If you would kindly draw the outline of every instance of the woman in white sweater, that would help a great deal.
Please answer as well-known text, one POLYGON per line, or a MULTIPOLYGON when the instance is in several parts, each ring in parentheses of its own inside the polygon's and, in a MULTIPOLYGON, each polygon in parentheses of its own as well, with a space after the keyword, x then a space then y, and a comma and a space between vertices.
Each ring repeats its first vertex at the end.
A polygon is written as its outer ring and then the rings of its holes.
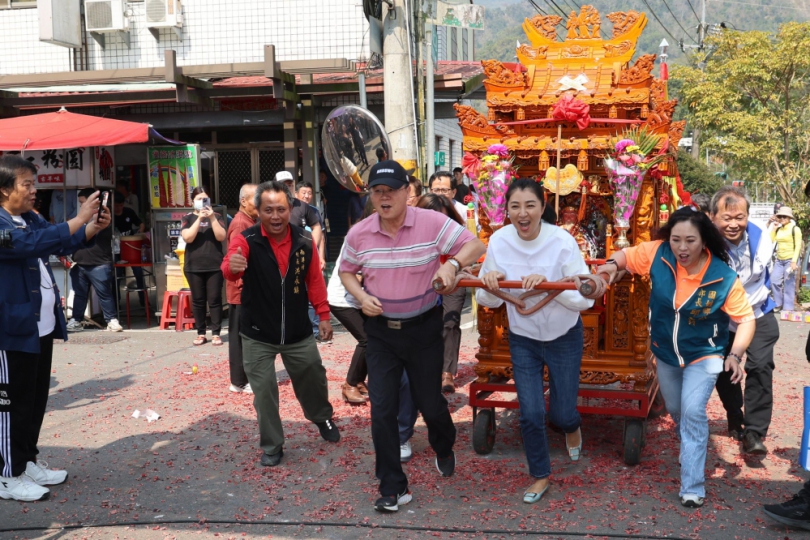
MULTIPOLYGON (((582 446, 581 419, 576 407, 583 342, 583 328, 579 312, 592 307, 593 301, 583 297, 576 291, 564 291, 542 309, 528 317, 520 315, 513 304, 507 303, 510 350, 520 409, 520 425, 530 473, 534 481, 524 494, 523 501, 530 504, 539 501, 548 488, 551 471, 546 427, 546 415, 543 388, 543 367, 549 369, 550 399, 549 419, 566 433, 566 444, 570 458, 574 461, 579 459, 582 446)), ((590 273, 575 240, 568 232, 552 224, 555 220, 554 212, 546 208, 544 187, 531 180, 519 179, 511 184, 506 195, 506 205, 511 224, 503 227, 491 236, 486 258, 479 275, 488 289, 498 290, 498 280, 522 280, 523 290, 512 291, 517 295, 544 281, 556 281, 567 276, 590 273)), ((501 305, 504 301, 482 289, 478 289, 475 296, 481 305, 493 308, 501 305)), ((531 297, 526 302, 528 308, 540 301, 541 297, 531 297)))

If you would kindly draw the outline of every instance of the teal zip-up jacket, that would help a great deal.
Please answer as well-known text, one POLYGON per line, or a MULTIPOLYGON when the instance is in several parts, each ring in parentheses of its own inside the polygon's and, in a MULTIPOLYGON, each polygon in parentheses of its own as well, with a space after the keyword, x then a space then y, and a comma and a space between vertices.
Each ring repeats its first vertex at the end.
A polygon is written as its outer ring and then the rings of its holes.
POLYGON ((707 356, 723 356, 729 337, 728 327, 730 318, 722 308, 737 277, 735 271, 717 257, 711 257, 709 265, 700 284, 693 293, 679 308, 675 309, 677 266, 677 260, 668 243, 664 241, 657 251, 650 270, 651 290, 649 309, 651 348, 657 359, 673 366, 684 367, 694 361, 707 356))

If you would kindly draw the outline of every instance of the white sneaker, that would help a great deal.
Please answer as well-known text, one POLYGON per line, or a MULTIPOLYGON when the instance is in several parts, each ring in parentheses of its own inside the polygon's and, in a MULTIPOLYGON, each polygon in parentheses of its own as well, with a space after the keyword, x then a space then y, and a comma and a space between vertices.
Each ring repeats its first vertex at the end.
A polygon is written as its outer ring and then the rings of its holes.
POLYGON ((243 387, 236 385, 230 383, 229 391, 233 393, 239 393, 254 394, 251 387, 249 382, 243 387))
POLYGON ((42 461, 36 463, 28 461, 24 475, 29 479, 40 486, 55 485, 63 483, 67 480, 68 474, 66 470, 52 470, 47 468, 48 464, 42 461))
POLYGON ((123 331, 123 327, 122 327, 117 319, 112 319, 108 322, 107 329, 108 330, 112 332, 121 332, 123 331))
POLYGON ((50 493, 49 489, 38 485, 28 478, 25 473, 17 477, 0 477, 0 498, 30 502, 48 499, 50 493))
POLYGON ((404 463, 410 461, 413 455, 412 450, 411 443, 408 441, 400 446, 400 461, 404 463))
POLYGON ((70 332, 79 332, 84 330, 84 328, 80 321, 76 321, 75 319, 71 318, 67 324, 67 331, 70 332))
POLYGON ((682 506, 689 508, 697 508, 701 507, 704 503, 704 498, 699 496, 695 494, 686 494, 680 497, 681 502, 682 506))

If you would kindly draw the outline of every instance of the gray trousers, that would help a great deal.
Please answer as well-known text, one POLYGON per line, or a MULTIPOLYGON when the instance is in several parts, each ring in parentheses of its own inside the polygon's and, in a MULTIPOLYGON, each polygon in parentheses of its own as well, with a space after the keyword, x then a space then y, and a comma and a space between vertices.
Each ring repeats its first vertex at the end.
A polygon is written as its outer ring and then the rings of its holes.
POLYGON ((279 413, 279 395, 275 364, 276 357, 280 354, 285 368, 291 380, 295 395, 302 408, 305 418, 314 423, 332 419, 333 409, 328 399, 328 394, 326 373, 313 334, 295 344, 274 345, 254 340, 241 334, 242 341, 244 369, 254 394, 254 407, 257 413, 260 436, 260 446, 267 455, 277 454, 283 448, 284 438, 282 422, 279 413))
POLYGON ((444 353, 443 372, 450 372, 454 377, 457 373, 461 336, 462 332, 460 326, 461 314, 465 301, 467 292, 467 288, 460 288, 452 293, 442 297, 443 317, 443 326, 442 335, 444 342, 444 353))

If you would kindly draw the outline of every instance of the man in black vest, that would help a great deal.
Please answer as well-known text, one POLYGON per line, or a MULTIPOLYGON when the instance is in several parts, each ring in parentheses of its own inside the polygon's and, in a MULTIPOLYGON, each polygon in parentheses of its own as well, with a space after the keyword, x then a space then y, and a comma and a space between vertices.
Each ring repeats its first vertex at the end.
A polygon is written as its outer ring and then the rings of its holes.
POLYGON ((319 335, 331 340, 332 330, 325 283, 317 261, 319 256, 311 234, 289 221, 293 197, 281 182, 269 181, 257 186, 255 200, 260 223, 247 229, 233 238, 221 267, 224 277, 229 280, 243 279, 242 308, 239 332, 242 338, 244 368, 255 397, 254 404, 258 417, 262 454, 261 465, 278 466, 283 455, 284 434, 279 411, 279 396, 275 370, 275 358, 280 354, 306 418, 318 426, 321 436, 329 442, 339 442, 340 434, 332 419, 333 410, 328 398, 326 373, 319 354, 308 315, 308 303, 312 304, 320 319, 319 335))

